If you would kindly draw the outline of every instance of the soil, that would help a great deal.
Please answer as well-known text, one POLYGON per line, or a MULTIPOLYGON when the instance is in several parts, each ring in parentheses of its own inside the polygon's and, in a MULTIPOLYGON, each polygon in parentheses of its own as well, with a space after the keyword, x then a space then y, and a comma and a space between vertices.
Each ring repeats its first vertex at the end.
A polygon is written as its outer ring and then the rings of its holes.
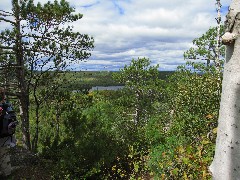
POLYGON ((27 150, 22 147, 17 146, 13 148, 11 148, 10 153, 12 169, 12 174, 8 177, 0 177, 1 180, 48 180, 52 179, 50 171, 52 163, 43 159, 42 159, 35 154, 27 150))

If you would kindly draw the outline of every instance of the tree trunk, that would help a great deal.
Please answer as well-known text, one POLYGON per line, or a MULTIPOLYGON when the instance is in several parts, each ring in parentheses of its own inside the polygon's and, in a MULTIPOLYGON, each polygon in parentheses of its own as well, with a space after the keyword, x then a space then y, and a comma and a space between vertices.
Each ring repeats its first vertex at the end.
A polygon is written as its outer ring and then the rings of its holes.
POLYGON ((226 25, 226 32, 222 38, 223 42, 226 46, 226 58, 224 68, 223 80, 222 85, 222 91, 220 109, 219 113, 218 128, 215 153, 214 159, 210 167, 212 174, 214 180, 232 180, 240 178, 240 40, 239 36, 240 26, 240 0, 233 0, 231 5, 230 10, 227 16, 226 25))
POLYGON ((39 133, 39 114, 40 104, 37 97, 36 92, 36 85, 34 88, 34 97, 36 106, 35 111, 36 118, 35 133, 34 137, 32 141, 32 150, 33 152, 37 152, 38 145, 39 133))
POLYGON ((31 150, 30 136, 29 127, 29 115, 28 113, 29 109, 28 105, 29 103, 28 96, 27 95, 20 97, 20 110, 21 126, 23 140, 23 144, 26 149, 31 150))
POLYGON ((29 125, 29 113, 28 115, 29 109, 29 94, 28 89, 26 84, 25 69, 25 63, 23 57, 22 38, 21 33, 20 16, 19 18, 20 11, 20 7, 17 0, 16 0, 14 1, 13 2, 13 8, 14 16, 16 20, 15 28, 16 32, 16 51, 15 49, 16 55, 16 63, 18 67, 16 70, 18 80, 19 84, 20 94, 19 101, 20 99, 20 110, 21 124, 23 136, 23 142, 24 146, 30 150, 31 148, 30 138, 29 125))

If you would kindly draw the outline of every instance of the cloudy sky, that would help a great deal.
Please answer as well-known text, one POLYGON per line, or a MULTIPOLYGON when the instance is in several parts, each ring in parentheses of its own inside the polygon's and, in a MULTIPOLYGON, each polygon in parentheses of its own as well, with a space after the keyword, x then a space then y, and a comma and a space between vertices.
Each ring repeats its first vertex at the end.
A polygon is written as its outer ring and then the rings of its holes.
MULTIPOLYGON (((150 59, 153 65, 159 64, 161 70, 174 70, 177 66, 185 63, 183 56, 183 52, 187 50, 191 47, 193 39, 199 37, 210 28, 217 25, 215 19, 217 15, 215 4, 216 0, 68 0, 73 7, 75 7, 76 11, 83 14, 83 18, 74 24, 75 30, 82 33, 86 33, 94 37, 95 41, 95 47, 91 57, 87 62, 83 62, 74 66, 76 70, 118 70, 124 67, 125 64, 129 64, 131 60, 140 57, 146 57, 150 59)), ((222 16, 225 17, 229 5, 232 0, 222 0, 222 16)), ((9 9, 11 4, 11 0, 0 0, 0 8, 9 9)), ((47 2, 47 0, 41 0, 41 3, 47 2)), ((0 29, 4 27, 3 24, 0 29)))

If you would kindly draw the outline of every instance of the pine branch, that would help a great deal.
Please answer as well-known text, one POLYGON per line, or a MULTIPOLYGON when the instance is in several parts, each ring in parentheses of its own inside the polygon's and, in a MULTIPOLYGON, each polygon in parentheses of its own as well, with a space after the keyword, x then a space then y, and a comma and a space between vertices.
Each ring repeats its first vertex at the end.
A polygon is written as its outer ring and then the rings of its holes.
POLYGON ((23 68, 17 64, 6 64, 4 65, 0 65, 0 70, 7 68, 23 68))
POLYGON ((16 52, 0 52, 0 55, 12 54, 16 54, 16 52))
POLYGON ((3 21, 8 22, 14 25, 14 26, 18 25, 16 23, 10 20, 0 17, 0 21, 3 21))
POLYGON ((2 12, 9 15, 6 16, 13 16, 13 13, 8 12, 3 10, 0 10, 0 12, 2 12))
POLYGON ((1 46, 0 44, 0 49, 7 49, 14 50, 14 48, 13 47, 5 46, 1 46))

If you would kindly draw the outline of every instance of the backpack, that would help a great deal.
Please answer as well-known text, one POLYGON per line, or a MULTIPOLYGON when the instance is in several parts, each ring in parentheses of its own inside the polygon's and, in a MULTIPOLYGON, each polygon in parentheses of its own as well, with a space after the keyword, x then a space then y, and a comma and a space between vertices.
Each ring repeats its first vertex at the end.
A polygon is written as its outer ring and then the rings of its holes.
POLYGON ((16 127, 17 123, 18 124, 17 120, 16 115, 11 105, 12 104, 6 103, 2 103, 4 104, 0 104, 0 114, 1 112, 0 119, 0 138, 11 136, 15 133, 16 127))

